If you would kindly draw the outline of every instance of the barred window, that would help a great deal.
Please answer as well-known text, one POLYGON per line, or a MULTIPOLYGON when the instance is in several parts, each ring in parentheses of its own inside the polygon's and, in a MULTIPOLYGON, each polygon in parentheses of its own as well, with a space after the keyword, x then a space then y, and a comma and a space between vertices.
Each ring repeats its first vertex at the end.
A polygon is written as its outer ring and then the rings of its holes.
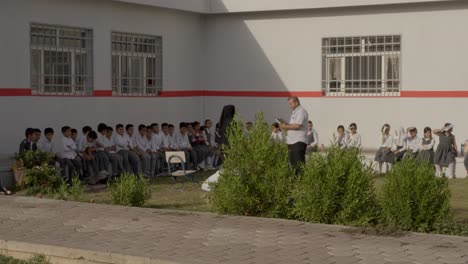
POLYGON ((401 52, 401 36, 395 35, 389 35, 385 36, 347 37, 322 38, 322 89, 326 95, 333 96, 395 96, 399 95, 401 84, 400 76, 401 52))
POLYGON ((42 95, 91 95, 93 88, 93 45, 92 30, 72 27, 47 25, 43 24, 31 24, 30 38, 31 58, 31 85, 33 94, 42 95))
POLYGON ((152 36, 136 34, 121 33, 113 32, 112 35, 112 89, 114 95, 133 96, 156 96, 162 89, 162 37, 158 36, 152 36))

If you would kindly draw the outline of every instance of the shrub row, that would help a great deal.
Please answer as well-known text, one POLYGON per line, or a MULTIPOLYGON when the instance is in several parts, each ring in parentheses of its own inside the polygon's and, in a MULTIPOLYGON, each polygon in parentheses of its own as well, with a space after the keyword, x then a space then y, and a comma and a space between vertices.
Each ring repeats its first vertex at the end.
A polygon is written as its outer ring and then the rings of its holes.
POLYGON ((408 159, 396 165, 386 177, 382 191, 378 195, 374 187, 374 174, 372 164, 368 164, 358 150, 351 149, 345 150, 333 147, 322 153, 314 153, 308 156, 308 160, 303 169, 303 175, 295 177, 288 164, 287 147, 270 139, 270 129, 262 114, 257 116, 252 130, 245 132, 242 121, 237 115, 228 130, 229 145, 224 146, 224 156, 223 170, 218 182, 213 185, 210 203, 216 212, 228 214, 288 218, 317 223, 354 225, 359 226, 380 225, 396 226, 402 230, 423 231, 428 232, 436 230, 451 221, 450 208, 450 193, 447 179, 435 177, 432 165, 416 160, 408 159))

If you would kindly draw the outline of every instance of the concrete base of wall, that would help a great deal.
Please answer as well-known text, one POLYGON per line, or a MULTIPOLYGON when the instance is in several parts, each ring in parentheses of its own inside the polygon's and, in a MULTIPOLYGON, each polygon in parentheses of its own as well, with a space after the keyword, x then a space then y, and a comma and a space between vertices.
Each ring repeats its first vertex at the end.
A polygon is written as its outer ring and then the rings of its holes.
POLYGON ((77 249, 53 246, 12 241, 0 240, 0 254, 9 256, 20 259, 29 259, 36 255, 44 255, 49 258, 50 262, 54 264, 178 264, 175 262, 166 261, 142 257, 131 256, 107 252, 97 252, 86 250, 77 249))

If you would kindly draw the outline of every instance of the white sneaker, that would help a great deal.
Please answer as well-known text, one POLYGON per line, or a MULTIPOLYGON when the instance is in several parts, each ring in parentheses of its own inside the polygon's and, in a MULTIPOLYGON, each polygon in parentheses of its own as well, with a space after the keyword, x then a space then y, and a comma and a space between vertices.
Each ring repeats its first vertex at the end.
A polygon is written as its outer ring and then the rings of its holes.
POLYGON ((198 164, 198 168, 203 170, 207 170, 206 166, 205 166, 204 162, 202 162, 198 164))

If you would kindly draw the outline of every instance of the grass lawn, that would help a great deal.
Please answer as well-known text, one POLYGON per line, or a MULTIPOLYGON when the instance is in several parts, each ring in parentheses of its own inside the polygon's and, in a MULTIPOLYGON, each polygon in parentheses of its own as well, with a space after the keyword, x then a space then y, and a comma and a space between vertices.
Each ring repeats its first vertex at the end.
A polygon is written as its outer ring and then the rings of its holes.
MULTIPOLYGON (((216 172, 213 171, 209 171, 205 172, 198 172, 195 177, 200 184, 200 186, 184 178, 184 183, 175 182, 172 177, 160 177, 152 180, 152 198, 145 203, 145 207, 163 209, 172 209, 192 211, 210 211, 208 200, 208 193, 201 190, 201 184, 210 176, 216 172)), ((109 194, 105 188, 96 188, 96 191, 87 192, 84 197, 84 200, 97 203, 111 203, 109 194)))

